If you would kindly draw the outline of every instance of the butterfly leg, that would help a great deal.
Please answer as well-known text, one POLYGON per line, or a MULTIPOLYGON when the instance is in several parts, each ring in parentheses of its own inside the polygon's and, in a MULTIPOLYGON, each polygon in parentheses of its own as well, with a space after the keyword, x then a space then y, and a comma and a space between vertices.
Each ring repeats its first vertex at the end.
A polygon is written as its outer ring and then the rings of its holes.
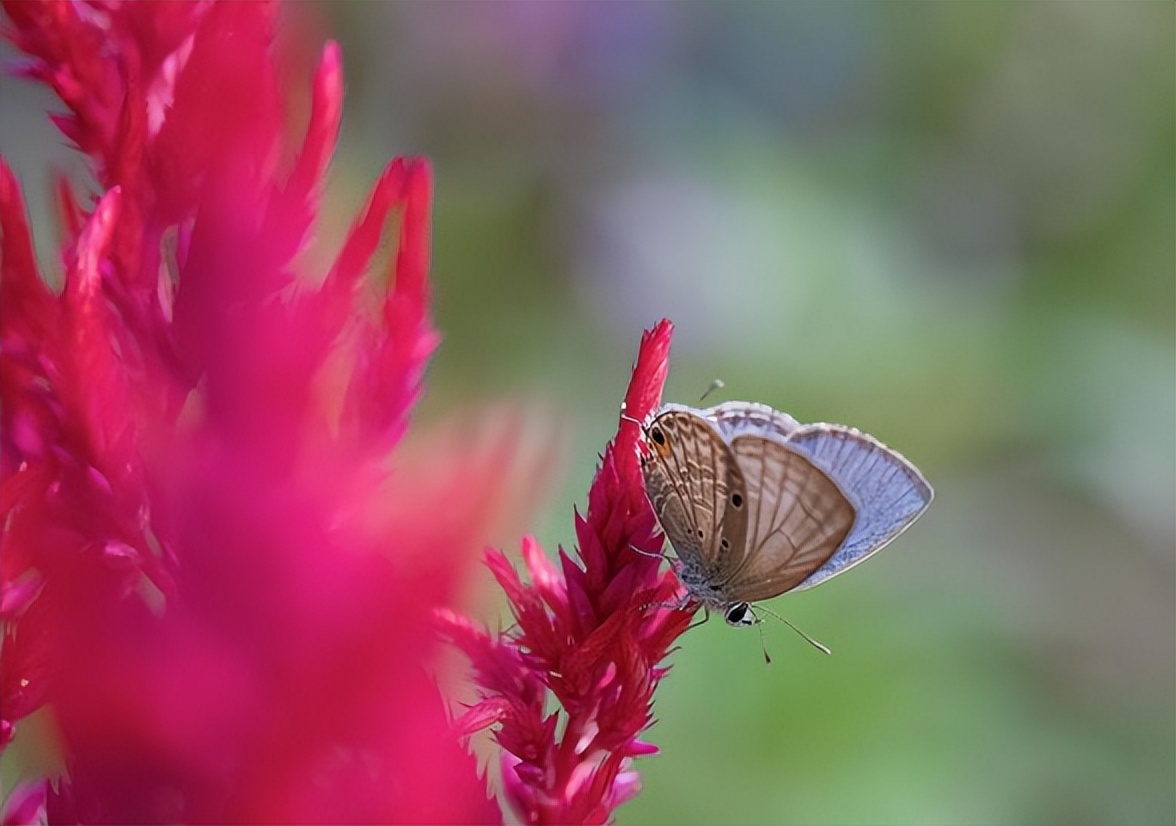
POLYGON ((655 553, 642 550, 634 545, 630 544, 630 549, 635 552, 641 555, 662 560, 672 560, 672 558, 663 553, 655 553))
POLYGON ((704 604, 703 608, 704 616, 701 620, 694 622, 685 629, 686 632, 704 624, 709 620, 710 615, 709 608, 708 610, 704 604))

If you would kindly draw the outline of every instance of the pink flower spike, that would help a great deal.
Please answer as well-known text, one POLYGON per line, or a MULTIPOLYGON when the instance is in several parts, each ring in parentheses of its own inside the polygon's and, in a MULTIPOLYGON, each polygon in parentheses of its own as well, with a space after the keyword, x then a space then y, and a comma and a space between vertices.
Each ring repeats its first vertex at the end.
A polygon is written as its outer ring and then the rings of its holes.
MULTIPOLYGON (((328 43, 314 69, 310 117, 303 137, 287 133, 288 90, 276 65, 276 3, 5 3, 5 35, 30 58, 29 76, 52 86, 65 106, 59 124, 85 157, 93 179, 84 187, 58 182, 65 287, 58 295, 43 285, 16 176, 0 160, 0 749, 24 749, 25 716, 42 709, 59 736, 62 776, 27 787, 9 799, 5 823, 46 817, 57 822, 501 822, 501 812, 458 735, 498 725, 500 741, 540 762, 557 720, 543 716, 544 683, 524 667, 520 650, 453 619, 453 604, 504 502, 502 477, 520 439, 500 433, 486 451, 437 439, 417 466, 396 451, 437 339, 430 316, 431 169, 423 158, 390 162, 329 277, 300 279, 292 262, 308 238, 339 129, 344 84, 339 46, 328 43), (436 624, 466 647, 488 689, 455 726, 433 679, 443 656, 436 624), (388 273, 371 272, 380 242, 398 251, 388 273), (96 185, 95 200, 73 196, 96 185)), ((546 645, 556 651, 563 630, 548 624, 546 645)), ((291 61, 312 70, 313 52, 298 52, 291 61)), ((545 600, 536 595, 533 616, 546 617, 545 600)))
MULTIPOLYGON (((631 757, 655 753, 657 748, 637 738, 652 724, 652 696, 666 669, 661 664, 677 636, 689 625, 690 613, 648 607, 676 596, 681 589, 672 571, 662 570, 656 555, 663 544, 644 493, 636 451, 639 432, 634 423, 622 418, 615 441, 606 447, 589 494, 588 514, 575 520, 579 554, 560 554, 560 568, 551 564, 531 538, 523 541, 523 556, 531 581, 524 583, 502 554, 488 553, 487 561, 510 601, 518 628, 501 635, 463 633, 449 635, 471 658, 484 704, 497 700, 496 708, 510 708, 497 722, 496 738, 506 751, 502 761, 504 791, 521 818, 528 823, 601 823, 610 819, 615 808, 640 790, 639 776, 628 769, 631 757), (560 706, 556 713, 548 714, 543 699, 534 697, 534 685, 546 686, 560 706), (492 648, 499 652, 495 668, 486 667, 487 651, 492 648)), ((641 419, 658 404, 666 373, 672 325, 664 320, 645 333, 626 397, 626 416, 641 419)))

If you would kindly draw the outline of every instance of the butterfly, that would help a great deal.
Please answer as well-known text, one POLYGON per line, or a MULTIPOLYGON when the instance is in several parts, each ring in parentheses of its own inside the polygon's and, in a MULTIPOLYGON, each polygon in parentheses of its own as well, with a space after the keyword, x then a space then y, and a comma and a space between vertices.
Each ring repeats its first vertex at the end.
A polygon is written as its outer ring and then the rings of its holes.
POLYGON ((729 401, 704 410, 671 403, 652 411, 643 423, 639 454, 646 495, 678 559, 678 574, 691 599, 722 614, 729 625, 746 626, 758 623, 751 604, 790 591, 808 589, 862 562, 907 529, 929 506, 934 492, 915 465, 874 438, 851 427, 835 424, 801 424, 791 416, 760 403, 729 401))

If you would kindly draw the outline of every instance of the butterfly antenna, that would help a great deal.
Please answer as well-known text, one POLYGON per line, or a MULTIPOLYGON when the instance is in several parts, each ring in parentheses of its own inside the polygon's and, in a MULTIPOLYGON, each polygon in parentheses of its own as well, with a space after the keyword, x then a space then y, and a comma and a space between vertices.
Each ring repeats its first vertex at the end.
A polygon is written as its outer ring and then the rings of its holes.
POLYGON ((700 403, 715 391, 724 388, 725 386, 724 382, 720 379, 716 378, 710 385, 706 391, 699 398, 698 402, 700 403))
POLYGON ((757 623, 760 636, 761 644, 761 650, 762 650, 766 665, 770 665, 772 661, 766 647, 766 643, 762 623, 757 623))
MULTIPOLYGON (((771 615, 786 625, 811 645, 826 654, 832 654, 831 650, 826 646, 797 627, 780 615, 763 605, 756 605, 756 611, 762 610, 771 615)), ((767 657, 767 653, 765 649, 765 657, 767 657)))

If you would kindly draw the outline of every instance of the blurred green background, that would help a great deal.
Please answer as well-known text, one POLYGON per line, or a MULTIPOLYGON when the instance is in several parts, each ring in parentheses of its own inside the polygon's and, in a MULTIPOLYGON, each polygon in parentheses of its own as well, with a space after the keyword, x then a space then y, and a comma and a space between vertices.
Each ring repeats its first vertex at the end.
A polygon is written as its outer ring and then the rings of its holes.
MULTIPOLYGON (((655 705, 660 756, 639 760, 645 791, 619 811, 619 823, 880 824, 1171 824, 1176 818, 1176 344, 1174 7, 1168 3, 421 3, 297 6, 302 25, 342 42, 348 93, 324 236, 340 232, 391 154, 426 152, 436 164, 435 307, 443 338, 419 421, 491 399, 523 397, 554 405, 567 428, 567 471, 533 529, 548 549, 573 543, 571 506, 583 506, 597 455, 611 434, 642 328, 667 315, 678 325, 666 398, 692 404, 716 376, 727 384, 718 397, 764 401, 807 421, 840 421, 871 432, 919 464, 938 492, 930 511, 883 555, 821 588, 775 600, 770 606, 835 650, 825 658, 770 617, 765 639, 775 663, 764 666, 758 634, 711 623, 686 635, 655 705)), ((44 119, 45 93, 5 79, 0 138, 43 228, 48 214, 42 152, 60 142, 44 119)), ((41 230, 42 260, 51 260, 52 232, 41 230)))

